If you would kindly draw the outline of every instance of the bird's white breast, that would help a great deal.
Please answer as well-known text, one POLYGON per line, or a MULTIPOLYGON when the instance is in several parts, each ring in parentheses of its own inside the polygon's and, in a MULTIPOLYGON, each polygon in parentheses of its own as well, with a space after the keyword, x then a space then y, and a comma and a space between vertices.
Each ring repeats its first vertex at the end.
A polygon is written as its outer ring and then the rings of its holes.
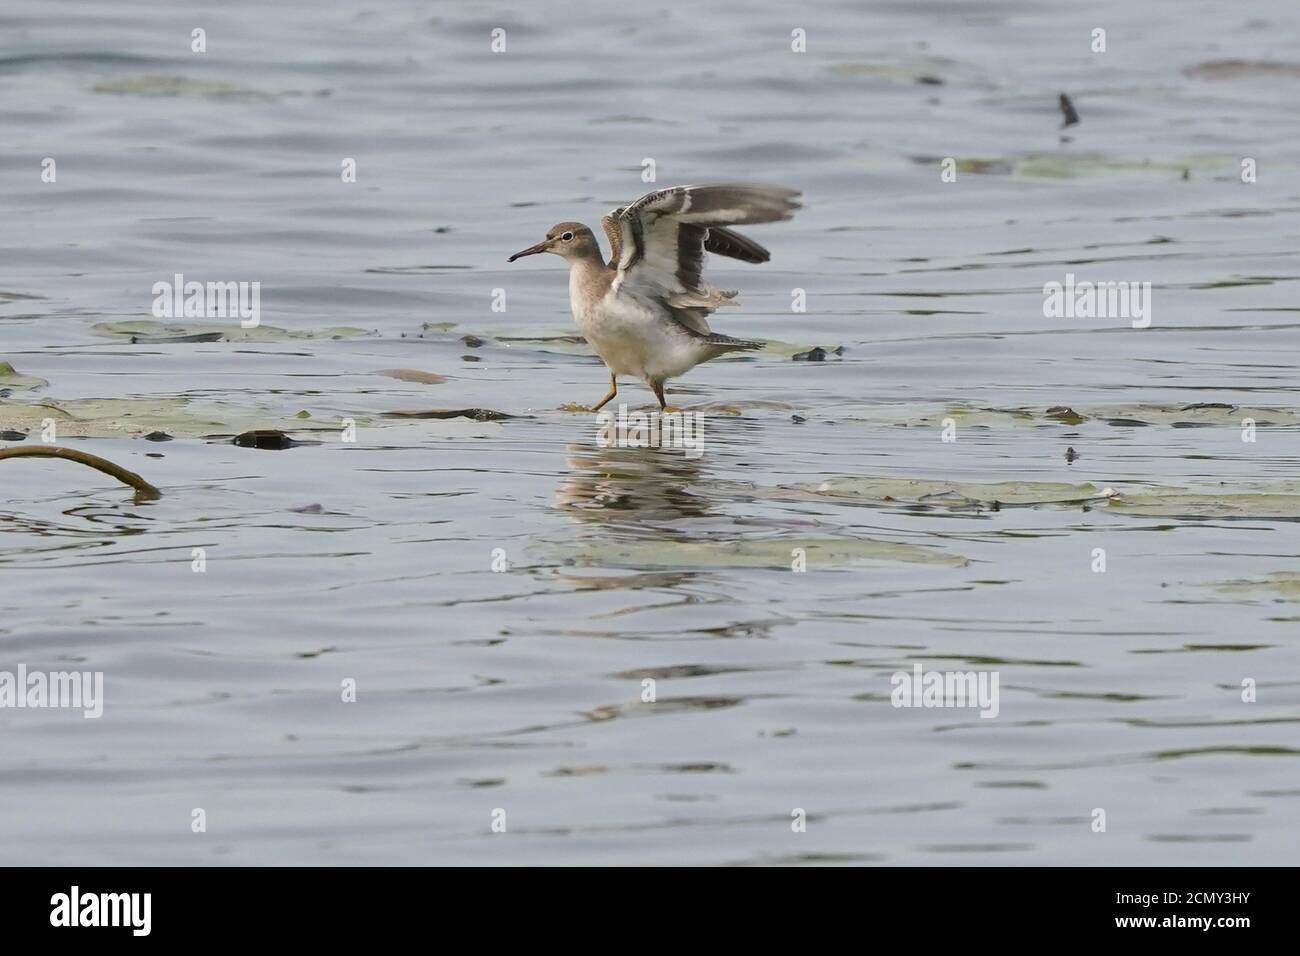
POLYGON ((644 380, 662 380, 678 376, 703 361, 705 350, 689 334, 679 328, 662 309, 621 292, 611 293, 594 302, 584 304, 577 282, 571 278, 571 298, 576 325, 596 352, 616 375, 634 375, 644 380))

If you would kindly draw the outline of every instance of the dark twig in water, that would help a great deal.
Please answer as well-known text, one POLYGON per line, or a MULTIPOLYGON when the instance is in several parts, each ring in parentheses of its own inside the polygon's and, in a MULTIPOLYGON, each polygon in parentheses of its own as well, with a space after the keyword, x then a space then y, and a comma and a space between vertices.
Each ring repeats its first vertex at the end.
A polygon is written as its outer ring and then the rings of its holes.
POLYGON ((47 457, 60 458, 81 463, 105 473, 134 488, 140 498, 147 500, 156 500, 162 497, 161 491, 137 474, 121 467, 101 457, 82 451, 56 446, 33 446, 0 449, 0 459, 23 457, 47 457))

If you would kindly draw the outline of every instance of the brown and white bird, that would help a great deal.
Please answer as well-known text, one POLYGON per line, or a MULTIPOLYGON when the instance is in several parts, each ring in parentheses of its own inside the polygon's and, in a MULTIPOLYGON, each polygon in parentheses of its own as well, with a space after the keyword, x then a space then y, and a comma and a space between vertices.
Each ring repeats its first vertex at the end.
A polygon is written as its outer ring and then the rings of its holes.
POLYGON ((591 229, 578 222, 562 222, 549 229, 544 240, 509 257, 509 261, 544 252, 561 255, 570 266, 570 300, 577 326, 610 371, 610 390, 590 411, 597 411, 616 396, 618 375, 634 375, 648 384, 665 410, 664 383, 705 361, 731 351, 760 349, 763 345, 711 332, 706 317, 720 306, 733 305, 735 293, 708 286, 701 277, 705 251, 753 263, 767 262, 769 251, 728 227, 788 220, 799 207, 797 190, 772 186, 732 183, 671 187, 651 192, 629 205, 616 208, 601 220, 612 250, 607 263, 591 229))

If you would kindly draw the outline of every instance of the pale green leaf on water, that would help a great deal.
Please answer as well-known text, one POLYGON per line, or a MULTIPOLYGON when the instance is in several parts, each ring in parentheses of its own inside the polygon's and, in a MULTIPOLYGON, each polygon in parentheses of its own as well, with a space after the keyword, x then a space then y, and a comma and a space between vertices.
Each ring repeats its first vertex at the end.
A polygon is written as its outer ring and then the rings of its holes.
POLYGON ((1275 596, 1290 601, 1300 601, 1300 571, 1274 572, 1261 579, 1225 581, 1214 586, 1216 590, 1225 593, 1247 593, 1264 592, 1275 596))
POLYGON ((1168 181, 1177 178, 1186 170, 1218 171, 1227 169, 1234 164, 1226 155, 1215 160, 1203 158, 1123 158, 1093 154, 1063 152, 1032 155, 1022 158, 1015 163, 1015 175, 1027 178, 1065 179, 1102 177, 1109 178, 1156 178, 1168 181))
POLYGON ((1300 495, 1300 478, 1295 479, 1275 479, 1223 482, 1219 484, 1226 489, 1230 489, 1237 493, 1249 490, 1271 494, 1300 495))
POLYGON ((1268 79, 1283 78, 1300 78, 1300 63, 1280 61, 1234 59, 1220 59, 1207 61, 1184 68, 1183 72, 1186 76, 1199 79, 1217 81, 1259 77, 1268 79))
POLYGON ((1011 160, 995 158, 991 159, 973 158, 958 158, 955 163, 956 172, 986 175, 1010 175, 1014 170, 1014 165, 1011 160))
POLYGON ((129 339, 146 344, 165 344, 169 341, 194 341, 196 337, 210 337, 214 341, 261 341, 265 342, 335 338, 354 338, 372 334, 363 329, 348 327, 338 327, 298 330, 285 329, 263 324, 247 329, 241 327, 236 317, 225 323, 180 321, 130 320, 98 323, 91 328, 97 334, 105 337, 129 339))
POLYGON ((1189 425, 1242 427, 1244 419, 1250 418, 1257 426, 1300 424, 1300 414, 1285 409, 1229 405, 1217 403, 1186 403, 1182 404, 1150 404, 1109 406, 1081 409, 1091 417, 1105 421, 1118 420, 1139 420, 1154 425, 1189 425))
POLYGON ((0 429, 29 432, 42 429, 45 419, 53 419, 59 437, 130 438, 161 431, 175 438, 196 438, 216 434, 232 434, 261 429, 276 429, 287 432, 342 432, 341 421, 311 420, 309 424, 297 417, 257 411, 245 405, 234 407, 216 403, 195 403, 179 398, 149 398, 145 399, 106 399, 46 400, 39 402, 0 401, 0 429))
POLYGON ((1115 427, 1141 427, 1132 423, 1176 427, 1216 426, 1240 428, 1247 418, 1260 427, 1300 425, 1300 414, 1286 409, 1229 405, 1220 403, 1138 404, 1051 406, 1036 408, 994 408, 954 404, 882 404, 854 408, 840 415, 842 420, 914 427, 944 427, 946 419, 952 419, 957 426, 1074 427, 1088 424, 1115 427))
POLYGON ((1082 424, 1087 419, 1072 408, 1068 406, 1054 406, 1048 408, 1044 413, 1045 417, 1061 424, 1070 425, 1075 425, 1082 424))
POLYGON ((272 98, 263 93, 222 82, 194 80, 178 75, 147 74, 115 77, 97 82, 92 89, 95 93, 107 94, 170 97, 223 97, 272 98))
POLYGON ((595 352, 582 336, 570 334, 561 334, 529 337, 523 336, 492 336, 484 334, 477 337, 488 339, 508 348, 520 348, 525 350, 567 355, 595 356, 595 352))
POLYGON ((844 569, 863 562, 905 563, 955 567, 968 563, 965 557, 935 548, 868 538, 801 538, 792 537, 718 541, 647 540, 615 542, 602 540, 575 541, 545 548, 543 560, 558 561, 588 567, 682 570, 728 568, 769 568, 789 571, 795 559, 794 549, 804 549, 808 572, 844 569))
MULTIPOLYGON (((1237 159, 1226 154, 1210 156, 1163 157, 1115 157, 1100 154, 1062 151, 1014 157, 954 157, 957 174, 992 175, 1009 175, 1026 178, 1043 179, 1110 178, 1152 178, 1167 180, 1179 178, 1187 171, 1211 175, 1220 174, 1236 168, 1237 159)), ((945 157, 925 155, 910 157, 916 165, 938 168, 945 157)))
POLYGON ((927 403, 875 403, 842 407, 835 420, 850 422, 865 422, 878 425, 913 427, 945 427, 949 418, 958 426, 1005 426, 1060 425, 1059 420, 1044 413, 1041 421, 1037 420, 1034 410, 1010 408, 1001 409, 951 404, 927 403))
POLYGON ((784 359, 792 359, 794 355, 808 353, 813 349, 819 347, 830 353, 840 346, 833 341, 826 341, 819 346, 815 343, 794 344, 776 340, 768 340, 749 337, 743 334, 743 329, 731 328, 728 333, 735 337, 762 343, 762 350, 739 352, 724 355, 722 359, 750 356, 772 356, 784 359))
POLYGON ((1195 493, 1176 488, 1152 492, 1148 489, 1142 493, 1118 495, 1109 502, 1108 510, 1122 514, 1157 517, 1287 519, 1300 517, 1300 494, 1235 493, 1195 493))
POLYGON ((9 362, 0 362, 0 388, 27 390, 39 388, 49 384, 46 380, 31 376, 23 375, 17 372, 9 362))
POLYGON ((394 368, 388 369, 376 370, 373 374, 407 382, 425 384, 441 384, 447 381, 447 377, 431 372, 408 368, 394 368))
POLYGON ((512 414, 484 408, 463 408, 455 409, 440 408, 432 409, 394 410, 381 413, 383 418, 438 420, 447 420, 459 418, 480 422, 498 422, 519 417, 512 414))
POLYGON ((1300 519, 1300 490, 1295 482, 1282 481, 1274 488, 1259 482, 1225 486, 1224 490, 1204 491, 1184 488, 1143 485, 1132 493, 1092 484, 1019 481, 988 483, 951 482, 942 480, 852 476, 832 478, 819 483, 803 483, 753 490, 756 496, 784 500, 830 501, 985 510, 1010 506, 1057 505, 1069 506, 1090 505, 1116 514, 1151 517, 1300 519), (1263 490, 1245 491, 1248 486, 1263 490))
POLYGON ((1047 482, 1012 481, 993 483, 968 483, 939 480, 890 477, 855 477, 835 477, 821 482, 779 486, 773 491, 776 497, 792 495, 799 500, 826 500, 837 499, 866 502, 951 506, 1035 505, 1040 504, 1074 504, 1105 501, 1113 491, 1099 488, 1089 483, 1079 484, 1047 482))

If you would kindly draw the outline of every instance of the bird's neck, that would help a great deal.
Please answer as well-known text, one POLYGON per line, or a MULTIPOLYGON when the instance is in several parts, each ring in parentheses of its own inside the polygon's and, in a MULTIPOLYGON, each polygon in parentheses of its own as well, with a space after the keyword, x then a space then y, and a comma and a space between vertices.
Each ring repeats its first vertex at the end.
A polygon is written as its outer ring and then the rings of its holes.
POLYGON ((609 286, 610 274, 600 252, 570 260, 570 295, 576 312, 581 308, 585 308, 603 297, 609 286))
POLYGON ((572 273, 583 269, 597 271, 607 268, 604 258, 599 248, 580 255, 574 255, 568 260, 572 273))

